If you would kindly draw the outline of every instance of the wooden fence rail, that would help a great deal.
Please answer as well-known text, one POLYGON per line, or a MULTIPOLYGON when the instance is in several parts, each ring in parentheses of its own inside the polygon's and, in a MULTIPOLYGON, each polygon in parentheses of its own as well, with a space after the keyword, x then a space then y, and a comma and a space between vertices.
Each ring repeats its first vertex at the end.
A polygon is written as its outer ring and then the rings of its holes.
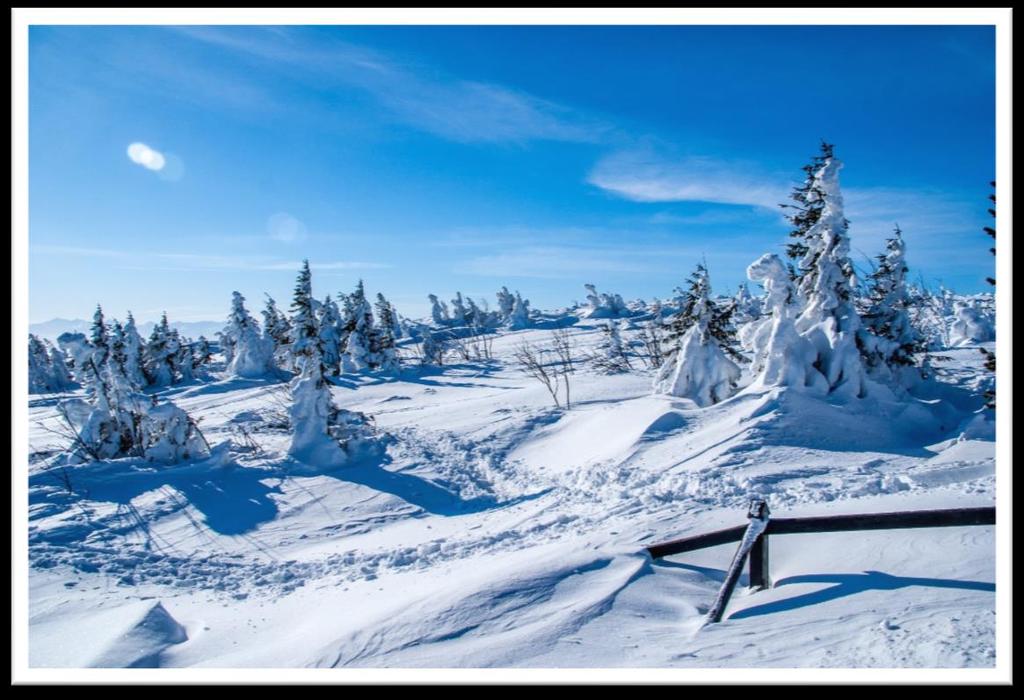
MULTIPOLYGON (((859 514, 795 518, 769 518, 767 504, 762 500, 753 500, 748 510, 748 518, 762 518, 765 522, 752 546, 748 542, 737 551, 725 583, 708 618, 708 622, 719 622, 738 578, 738 571, 749 556, 749 576, 751 588, 760 589, 771 587, 768 544, 770 535, 892 529, 994 525, 996 521, 995 508, 989 507, 859 514)), ((751 526, 738 526, 703 534, 652 545, 645 548, 653 559, 743 540, 751 526)))

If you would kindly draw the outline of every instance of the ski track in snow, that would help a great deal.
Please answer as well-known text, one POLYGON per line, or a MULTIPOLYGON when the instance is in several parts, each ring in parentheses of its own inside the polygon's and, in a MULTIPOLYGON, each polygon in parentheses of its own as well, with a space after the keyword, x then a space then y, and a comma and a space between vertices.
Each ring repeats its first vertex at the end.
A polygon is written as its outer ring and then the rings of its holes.
MULTIPOLYGON (((244 424, 257 448, 178 467, 154 468, 128 460, 68 469, 75 493, 68 495, 57 475, 30 464, 31 655, 34 665, 618 666, 623 665, 991 666, 994 660, 990 529, 978 528, 960 542, 951 535, 891 535, 886 557, 864 563, 895 577, 908 562, 942 558, 934 541, 967 547, 967 572, 950 569, 942 580, 977 577, 977 585, 951 600, 943 584, 906 583, 930 594, 915 603, 899 590, 890 601, 870 587, 890 579, 847 584, 839 610, 826 594, 819 605, 777 609, 771 626, 729 617, 757 596, 732 602, 723 625, 695 637, 680 633, 707 610, 731 553, 717 547, 695 558, 709 565, 651 562, 639 552, 644 544, 741 523, 750 494, 766 496, 774 514, 850 512, 991 504, 995 487, 993 442, 982 440, 955 441, 957 425, 892 406, 870 406, 858 414, 789 392, 746 392, 708 408, 650 393, 650 372, 600 375, 581 367, 573 379, 574 407, 555 410, 543 388, 511 366, 510 351, 521 338, 542 339, 543 331, 502 333, 495 341, 497 361, 407 372, 395 378, 343 377, 333 394, 340 407, 369 413, 389 442, 385 459, 326 472, 285 459, 288 431, 274 425, 282 384, 233 380, 166 391, 201 424, 211 445, 233 437, 244 424), (119 637, 82 657, 54 642, 104 610, 127 610, 119 637), (818 624, 809 621, 813 609, 829 610, 818 624), (336 616, 318 618, 319 601, 336 616)), ((30 404, 31 440, 37 450, 53 442, 54 401, 35 400, 30 404)), ((791 547, 789 559, 773 554, 773 567, 795 569, 790 577, 825 571, 791 547)), ((583 349, 597 341, 596 325, 579 324, 571 332, 583 349)), ((975 357, 965 352, 949 372, 973 377, 975 357)), ((808 584, 790 583, 760 594, 770 601, 808 584)))

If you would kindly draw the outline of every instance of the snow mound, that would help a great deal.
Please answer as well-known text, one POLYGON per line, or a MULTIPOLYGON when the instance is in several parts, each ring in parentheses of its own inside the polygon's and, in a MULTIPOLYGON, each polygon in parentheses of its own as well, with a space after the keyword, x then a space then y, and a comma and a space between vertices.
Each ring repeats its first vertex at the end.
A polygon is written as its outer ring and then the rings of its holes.
POLYGON ((160 666, 160 654, 169 647, 187 641, 188 636, 184 627, 170 615, 161 603, 157 602, 153 605, 112 643, 107 648, 91 666, 96 667, 152 668, 160 666))
POLYGON ((509 454, 509 460, 520 460, 530 467, 546 469, 562 470, 610 461, 619 462, 629 456, 644 436, 668 431, 681 426, 684 421, 681 415, 671 410, 672 402, 662 397, 643 397, 635 399, 594 406, 580 406, 563 415, 554 423, 538 430, 509 454))

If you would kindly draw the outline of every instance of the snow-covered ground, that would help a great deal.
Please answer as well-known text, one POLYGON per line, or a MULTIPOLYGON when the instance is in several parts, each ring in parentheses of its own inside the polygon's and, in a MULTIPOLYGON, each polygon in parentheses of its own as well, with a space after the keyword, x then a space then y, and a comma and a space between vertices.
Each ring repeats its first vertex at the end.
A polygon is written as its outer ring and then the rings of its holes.
MULTIPOLYGON (((287 459, 288 432, 280 426, 288 384, 235 378, 162 391, 198 421, 214 450, 210 460, 160 468, 124 460, 45 471, 34 461, 29 474, 29 664, 33 667, 515 667, 554 668, 661 667, 992 668, 995 663, 995 528, 977 527, 773 536, 770 562, 775 588, 755 593, 738 588, 721 624, 700 627, 734 550, 733 544, 652 561, 642 550, 648 544, 743 523, 748 496, 760 493, 779 517, 994 505, 995 445, 990 428, 976 425, 958 441, 977 398, 968 390, 983 372, 976 347, 948 351, 949 390, 930 400, 896 403, 865 399, 837 405, 785 389, 748 390, 708 408, 651 393, 651 371, 602 375, 580 362, 572 379, 572 409, 556 409, 545 389, 519 369, 511 357, 519 341, 546 342, 550 330, 503 331, 494 342, 495 360, 433 368, 409 366, 398 376, 344 375, 332 390, 336 405, 371 415, 379 432, 391 436, 385 456, 328 471, 287 459)), ((55 442, 55 397, 41 396, 30 401, 30 444, 38 451, 55 442)), ((581 355, 601 338, 597 322, 584 319, 570 330, 581 355)))

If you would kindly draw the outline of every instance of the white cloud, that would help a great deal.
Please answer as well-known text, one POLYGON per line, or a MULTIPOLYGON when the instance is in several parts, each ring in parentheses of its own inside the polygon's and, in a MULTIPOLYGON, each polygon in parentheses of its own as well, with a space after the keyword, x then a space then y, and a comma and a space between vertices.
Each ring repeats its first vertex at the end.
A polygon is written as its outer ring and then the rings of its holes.
POLYGON ((645 151, 623 151, 604 158, 595 167, 586 180, 591 184, 630 200, 641 202, 668 202, 695 201, 754 206, 778 210, 778 204, 786 201, 790 186, 785 178, 764 173, 754 164, 722 160, 699 156, 688 156, 672 159, 645 151))
POLYGON ((161 171, 166 164, 166 158, 162 153, 141 142, 134 142, 129 145, 127 149, 127 156, 134 162, 150 170, 157 171, 161 171))

